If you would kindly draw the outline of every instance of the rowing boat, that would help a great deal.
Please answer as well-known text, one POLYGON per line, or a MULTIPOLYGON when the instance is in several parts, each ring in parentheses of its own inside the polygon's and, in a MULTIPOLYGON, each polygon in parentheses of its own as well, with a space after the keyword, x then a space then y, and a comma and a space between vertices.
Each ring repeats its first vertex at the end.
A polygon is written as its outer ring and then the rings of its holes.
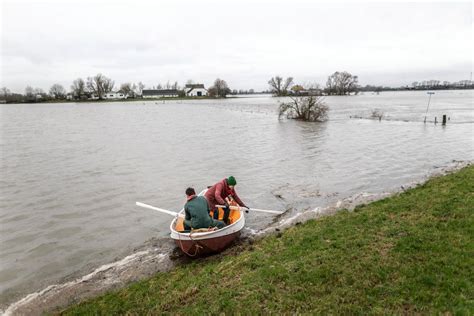
MULTIPOLYGON (((157 211, 174 217, 170 225, 171 237, 181 249, 186 254, 191 257, 220 252, 232 244, 239 236, 241 231, 245 225, 245 217, 241 207, 234 201, 230 204, 229 225, 219 229, 214 228, 210 229, 207 228, 189 231, 184 231, 184 225, 185 211, 183 207, 179 213, 169 210, 156 207, 140 202, 136 202, 137 206, 157 211)), ((250 208, 246 208, 246 212, 250 211, 280 215, 285 212, 279 211, 264 209, 250 208)), ((219 213, 219 220, 223 219, 225 205, 216 205, 219 213)), ((208 191, 205 189, 199 195, 200 197, 208 191)), ((213 216, 214 211, 211 211, 209 216, 213 216)))
MULTIPOLYGON (((171 234, 170 235, 177 245, 187 255, 192 257, 221 252, 233 243, 239 236, 245 224, 245 219, 244 212, 237 208, 232 207, 229 216, 230 224, 221 229, 211 230, 202 229, 189 232, 184 231, 184 207, 172 221, 170 225, 171 234)), ((222 220, 224 212, 221 206, 219 209, 219 220, 222 220)), ((208 190, 204 190, 198 195, 203 195, 208 190)), ((213 215, 213 211, 211 211, 211 216, 213 215)))

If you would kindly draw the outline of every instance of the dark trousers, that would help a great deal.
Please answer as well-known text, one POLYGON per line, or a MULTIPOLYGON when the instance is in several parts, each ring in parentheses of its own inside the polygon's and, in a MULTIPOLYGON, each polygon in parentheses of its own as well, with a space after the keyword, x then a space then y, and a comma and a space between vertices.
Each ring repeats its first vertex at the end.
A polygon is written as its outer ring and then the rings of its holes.
MULTIPOLYGON (((223 209, 224 211, 223 222, 227 224, 227 223, 229 219, 230 212, 230 208, 231 207, 227 206, 223 209)), ((219 215, 219 209, 216 207, 214 210, 214 214, 213 218, 217 220, 219 215)))

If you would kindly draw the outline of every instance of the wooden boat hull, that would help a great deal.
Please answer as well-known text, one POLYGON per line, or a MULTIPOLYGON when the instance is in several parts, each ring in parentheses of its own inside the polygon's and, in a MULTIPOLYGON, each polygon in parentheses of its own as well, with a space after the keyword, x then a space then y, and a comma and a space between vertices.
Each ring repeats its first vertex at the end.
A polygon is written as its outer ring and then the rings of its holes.
MULTIPOLYGON (((170 236, 185 254, 192 257, 221 252, 228 247, 240 236, 240 232, 243 228, 245 224, 245 219, 244 212, 237 210, 231 210, 229 217, 231 224, 223 228, 217 230, 200 232, 183 232, 183 227, 184 209, 179 212, 180 216, 176 217, 170 224, 170 236)), ((223 210, 219 208, 219 219, 222 219, 223 214, 223 210)), ((206 190, 204 190, 200 195, 204 194, 206 190)))
POLYGON ((186 254, 189 256, 199 256, 222 252, 224 250, 232 244, 240 235, 240 231, 236 232, 231 234, 213 238, 198 240, 175 240, 176 245, 186 254))

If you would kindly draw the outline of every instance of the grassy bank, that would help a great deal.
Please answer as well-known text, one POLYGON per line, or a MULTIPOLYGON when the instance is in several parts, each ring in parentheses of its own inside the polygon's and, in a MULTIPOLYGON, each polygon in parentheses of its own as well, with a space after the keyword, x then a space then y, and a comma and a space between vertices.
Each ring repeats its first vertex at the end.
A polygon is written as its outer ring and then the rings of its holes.
POLYGON ((194 261, 181 265, 170 273, 160 273, 148 280, 135 283, 128 287, 69 308, 63 314, 153 314, 163 312, 183 314, 222 313, 321 313, 344 314, 421 313, 425 314, 450 313, 474 314, 474 165, 450 175, 430 180, 425 184, 401 194, 357 208, 354 212, 342 211, 336 215, 298 225, 277 236, 268 237, 251 245, 240 245, 227 254, 194 261))

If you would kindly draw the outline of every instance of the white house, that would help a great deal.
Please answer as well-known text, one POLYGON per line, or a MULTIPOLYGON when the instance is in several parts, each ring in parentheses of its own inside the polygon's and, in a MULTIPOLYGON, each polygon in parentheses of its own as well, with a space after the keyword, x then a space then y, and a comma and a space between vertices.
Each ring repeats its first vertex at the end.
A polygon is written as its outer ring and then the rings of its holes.
POLYGON ((186 96, 195 97, 207 96, 208 94, 208 90, 204 88, 204 84, 186 84, 184 91, 186 96))
POLYGON ((148 89, 146 90, 142 90, 142 97, 145 98, 157 98, 174 97, 178 97, 180 92, 176 89, 148 89))
POLYGON ((123 93, 119 92, 108 92, 110 93, 105 93, 103 96, 104 99, 126 99, 127 97, 128 96, 123 93))

